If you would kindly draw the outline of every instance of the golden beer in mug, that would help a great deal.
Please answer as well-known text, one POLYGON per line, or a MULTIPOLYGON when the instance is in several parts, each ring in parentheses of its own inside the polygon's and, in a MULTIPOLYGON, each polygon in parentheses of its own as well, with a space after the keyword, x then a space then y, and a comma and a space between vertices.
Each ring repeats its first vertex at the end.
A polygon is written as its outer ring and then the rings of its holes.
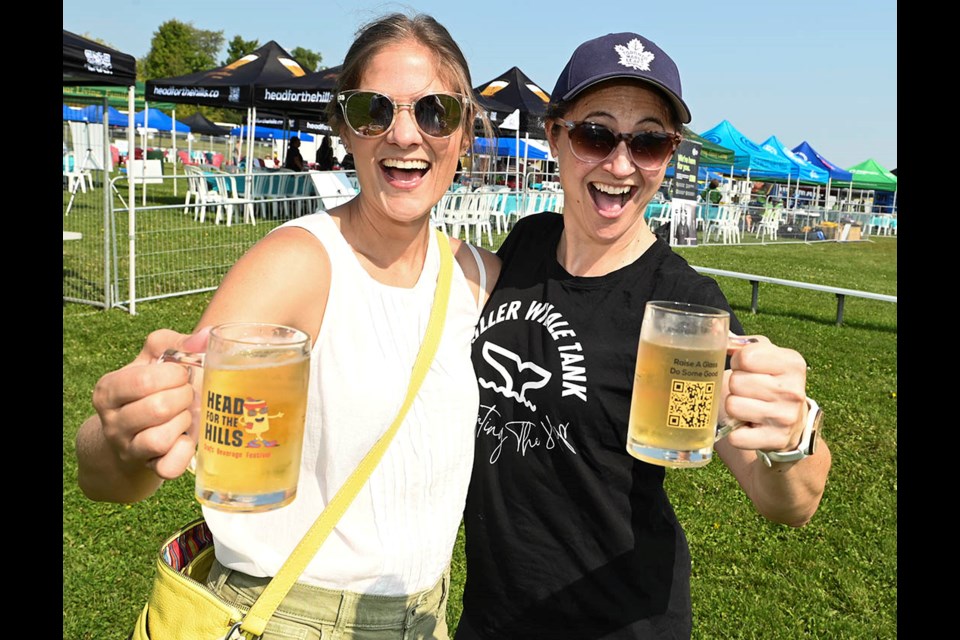
MULTIPOLYGON (((299 476, 309 377, 310 337, 303 332, 290 327, 261 323, 234 323, 213 327, 203 359, 203 383, 199 406, 199 438, 195 466, 196 497, 205 506, 233 512, 261 512, 281 507, 295 500, 299 476)), ((175 356, 164 359, 184 362, 175 356)))
POLYGON ((713 443, 716 438, 720 388, 722 383, 729 329, 729 313, 723 310, 685 303, 652 301, 647 304, 639 340, 626 449, 632 456, 649 463, 671 467, 700 467, 709 463, 713 455, 713 443))

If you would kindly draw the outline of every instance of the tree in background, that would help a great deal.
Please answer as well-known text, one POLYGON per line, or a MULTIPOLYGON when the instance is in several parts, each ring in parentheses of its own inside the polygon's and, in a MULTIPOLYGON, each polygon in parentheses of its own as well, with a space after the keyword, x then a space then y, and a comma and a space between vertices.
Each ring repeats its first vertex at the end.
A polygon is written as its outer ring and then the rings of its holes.
POLYGON ((323 56, 319 53, 302 47, 297 47, 290 51, 293 58, 307 71, 312 72, 317 70, 323 56))
POLYGON ((223 46, 224 40, 223 31, 210 31, 199 29, 190 24, 174 20, 170 20, 160 25, 152 38, 150 50, 138 66, 138 70, 142 68, 144 78, 151 79, 183 75, 216 67, 217 54, 223 46))
POLYGON ((235 35, 229 42, 226 54, 226 59, 220 63, 222 67, 237 60, 259 48, 260 44, 258 40, 245 40, 239 35, 235 35))

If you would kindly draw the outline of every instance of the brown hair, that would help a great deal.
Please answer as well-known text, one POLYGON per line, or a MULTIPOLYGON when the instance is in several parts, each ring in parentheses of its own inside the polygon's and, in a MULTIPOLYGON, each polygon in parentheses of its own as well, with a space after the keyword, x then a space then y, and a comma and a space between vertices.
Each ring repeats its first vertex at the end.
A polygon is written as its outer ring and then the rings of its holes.
POLYGON ((486 137, 492 137, 492 128, 483 109, 477 103, 474 97, 468 64, 461 50, 446 28, 429 15, 418 14, 411 17, 400 13, 394 13, 375 20, 360 28, 344 59, 341 72, 338 77, 334 94, 327 108, 329 121, 336 131, 343 123, 342 109, 337 101, 337 94, 357 87, 370 59, 386 46, 411 40, 422 45, 434 54, 441 77, 465 100, 462 127, 472 153, 475 119, 480 118, 486 137))

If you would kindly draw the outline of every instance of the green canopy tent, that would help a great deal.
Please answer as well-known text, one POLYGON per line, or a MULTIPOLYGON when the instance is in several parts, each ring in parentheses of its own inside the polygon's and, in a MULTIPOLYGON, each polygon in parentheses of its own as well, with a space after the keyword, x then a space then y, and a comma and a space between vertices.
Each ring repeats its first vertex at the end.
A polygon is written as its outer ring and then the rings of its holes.
POLYGON ((887 195, 882 196, 875 193, 874 202, 886 202, 889 198, 892 202, 890 210, 896 210, 897 196, 897 176, 872 159, 868 159, 847 169, 853 176, 852 182, 834 182, 835 185, 848 189, 849 197, 852 201, 853 195, 853 190, 893 193, 892 199, 887 195))
POLYGON ((834 181, 834 186, 851 187, 856 189, 895 192, 897 188, 897 176, 872 159, 868 159, 858 164, 846 169, 854 175, 852 181, 848 182, 834 181))
POLYGON ((721 146, 702 137, 687 127, 683 126, 682 134, 685 139, 700 143, 702 145, 700 155, 699 166, 704 167, 731 167, 735 162, 735 152, 731 149, 721 146))

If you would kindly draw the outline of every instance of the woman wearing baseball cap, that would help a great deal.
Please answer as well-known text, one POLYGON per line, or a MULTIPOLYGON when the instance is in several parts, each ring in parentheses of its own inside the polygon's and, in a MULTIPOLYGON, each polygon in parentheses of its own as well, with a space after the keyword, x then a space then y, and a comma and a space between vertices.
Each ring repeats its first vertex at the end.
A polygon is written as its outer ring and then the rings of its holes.
MULTIPOLYGON (((541 213, 520 220, 497 254, 504 260, 500 280, 482 315, 472 350, 481 394, 474 467, 465 511, 467 578, 457 640, 520 638, 690 638, 692 631, 690 584, 691 560, 685 535, 663 486, 664 468, 632 458, 625 450, 635 360, 644 305, 648 300, 676 300, 730 310, 732 332, 745 333, 716 282, 699 274, 648 228, 643 215, 691 118, 675 63, 653 41, 634 33, 616 33, 590 40, 577 47, 555 85, 545 122, 547 139, 558 162, 565 202, 563 213, 541 213)), ((723 381, 720 415, 748 423, 716 444, 716 450, 760 513, 774 522, 803 526, 818 509, 831 463, 830 450, 819 439, 818 407, 806 395, 806 363, 800 354, 756 335, 731 356, 723 381)))

